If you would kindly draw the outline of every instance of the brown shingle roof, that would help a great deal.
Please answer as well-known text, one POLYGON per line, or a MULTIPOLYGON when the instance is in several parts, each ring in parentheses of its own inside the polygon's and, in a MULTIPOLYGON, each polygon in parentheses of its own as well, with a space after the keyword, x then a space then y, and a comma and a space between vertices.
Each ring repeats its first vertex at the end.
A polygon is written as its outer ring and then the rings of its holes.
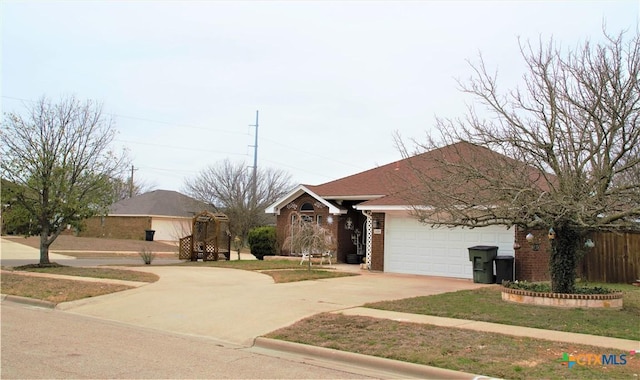
POLYGON ((306 186, 321 197, 332 199, 345 198, 367 200, 366 205, 400 206, 407 205, 407 195, 409 190, 427 179, 436 179, 445 174, 442 169, 442 162, 454 164, 461 161, 472 162, 481 170, 491 168, 492 164, 507 160, 515 163, 515 161, 503 155, 483 147, 465 142, 460 142, 449 145, 359 173, 316 186, 306 186), (417 177, 416 173, 420 173, 421 179, 417 177))
POLYGON ((209 209, 208 205, 204 203, 175 191, 161 190, 157 190, 119 201, 110 206, 109 211, 109 215, 134 215, 157 216, 192 217, 201 211, 209 209))
POLYGON ((423 174, 432 176, 436 174, 434 159, 438 156, 448 156, 454 159, 460 150, 470 149, 475 146, 468 143, 458 143, 397 161, 346 177, 315 186, 307 186, 317 194, 324 197, 344 197, 363 196, 362 200, 369 199, 365 196, 375 196, 379 198, 397 193, 407 186, 415 185, 418 181, 414 174, 415 169, 420 170, 423 174))

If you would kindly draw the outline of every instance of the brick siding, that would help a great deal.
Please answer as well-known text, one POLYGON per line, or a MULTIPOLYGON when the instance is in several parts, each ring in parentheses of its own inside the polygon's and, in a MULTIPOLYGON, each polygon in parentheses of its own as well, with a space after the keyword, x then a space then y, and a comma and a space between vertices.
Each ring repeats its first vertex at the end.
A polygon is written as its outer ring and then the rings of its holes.
POLYGON ((380 271, 384 271, 384 245, 385 223, 385 213, 372 213, 372 220, 374 228, 374 232, 372 236, 372 245, 371 266, 371 270, 380 271), (375 233, 377 223, 377 229, 381 230, 379 234, 375 233))
POLYGON ((357 248, 353 243, 351 237, 355 229, 359 229, 363 234, 362 227, 365 218, 360 211, 356 211, 352 207, 356 202, 346 201, 341 205, 347 210, 347 214, 337 215, 331 215, 328 208, 311 196, 307 194, 303 194, 280 210, 280 214, 277 218, 276 229, 277 240, 279 248, 279 254, 284 255, 289 255, 292 253, 283 246, 286 238, 290 232, 291 214, 295 212, 299 212, 303 204, 310 203, 314 209, 313 213, 309 212, 308 215, 314 216, 314 222, 317 222, 317 217, 321 215, 321 227, 326 228, 332 233, 337 242, 336 261, 342 263, 347 262, 347 254, 356 254, 357 248), (350 217, 352 221, 354 230, 350 230, 346 229, 346 222, 350 217), (333 223, 329 224, 328 220, 329 216, 333 219, 333 223))
POLYGON ((547 281, 550 279, 549 266, 550 253, 549 255, 550 245, 546 231, 538 230, 530 230, 519 227, 516 230, 516 241, 521 247, 515 251, 515 279, 521 281, 547 281), (531 232, 534 236, 536 241, 540 243, 538 251, 534 250, 534 245, 526 240, 526 235, 531 232))
POLYGON ((321 226, 328 229, 336 236, 336 228, 338 220, 338 216, 333 216, 334 221, 331 226, 328 223, 329 212, 327 207, 321 204, 314 198, 306 194, 304 194, 290 202, 288 206, 280 210, 280 215, 277 216, 276 229, 276 234, 278 246, 280 250, 279 254, 284 255, 289 255, 292 253, 283 247, 285 239, 290 235, 291 213, 299 212, 303 204, 310 203, 314 209, 313 213, 307 213, 301 212, 302 215, 307 214, 314 217, 314 222, 317 222, 317 215, 322 218, 321 226))
POLYGON ((152 217, 142 216, 137 217, 113 216, 101 217, 100 216, 90 218, 85 220, 81 229, 77 235, 81 237, 100 237, 120 239, 145 240, 145 230, 151 229, 152 221, 152 217))

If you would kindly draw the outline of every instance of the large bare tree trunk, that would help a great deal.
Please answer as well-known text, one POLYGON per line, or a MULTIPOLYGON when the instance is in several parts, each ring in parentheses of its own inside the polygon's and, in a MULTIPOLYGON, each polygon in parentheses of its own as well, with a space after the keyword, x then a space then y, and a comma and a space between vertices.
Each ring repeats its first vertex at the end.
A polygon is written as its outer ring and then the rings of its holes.
POLYGON ((579 250, 578 243, 580 240, 580 235, 577 230, 566 226, 561 226, 556 229, 556 237, 551 245, 550 266, 552 291, 556 293, 572 293, 575 285, 575 270, 578 260, 579 250))

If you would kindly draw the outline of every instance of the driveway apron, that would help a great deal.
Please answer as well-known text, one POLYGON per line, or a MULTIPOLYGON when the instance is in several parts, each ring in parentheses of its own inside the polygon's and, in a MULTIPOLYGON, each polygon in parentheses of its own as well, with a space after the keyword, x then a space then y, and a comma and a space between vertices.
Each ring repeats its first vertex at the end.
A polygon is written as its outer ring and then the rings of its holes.
POLYGON ((255 338, 314 314, 342 310, 359 306, 365 303, 441 293, 482 287, 468 280, 369 272, 363 271, 357 276, 310 281, 276 284, 270 276, 256 272, 223 268, 199 267, 142 267, 134 269, 155 273, 161 277, 158 282, 122 292, 60 304, 57 308, 70 312, 168 331, 209 337, 235 345, 247 347, 252 345, 255 338))

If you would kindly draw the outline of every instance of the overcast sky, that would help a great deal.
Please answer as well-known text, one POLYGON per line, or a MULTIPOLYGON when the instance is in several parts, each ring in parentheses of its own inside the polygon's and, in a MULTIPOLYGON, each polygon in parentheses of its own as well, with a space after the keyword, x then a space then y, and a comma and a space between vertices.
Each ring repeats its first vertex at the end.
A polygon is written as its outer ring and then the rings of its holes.
POLYGON ((502 88, 513 87, 524 72, 517 39, 537 41, 553 38, 569 49, 585 39, 601 40, 603 22, 609 32, 637 31, 640 14, 640 1, 322 1, 229 1, 0 1, 2 21, 1 100, 2 112, 20 112, 26 103, 45 95, 55 100, 66 95, 103 102, 105 112, 111 115, 119 132, 117 143, 128 148, 136 169, 135 177, 158 189, 183 190, 185 179, 226 158, 252 166, 255 114, 259 110, 258 166, 282 169, 291 174, 295 183, 320 184, 400 159, 392 138, 394 131, 417 139, 433 126, 435 116, 454 117, 463 114, 468 99, 458 91, 455 79, 468 78, 471 72, 466 60, 476 61, 480 51, 489 67, 497 70, 502 88))

